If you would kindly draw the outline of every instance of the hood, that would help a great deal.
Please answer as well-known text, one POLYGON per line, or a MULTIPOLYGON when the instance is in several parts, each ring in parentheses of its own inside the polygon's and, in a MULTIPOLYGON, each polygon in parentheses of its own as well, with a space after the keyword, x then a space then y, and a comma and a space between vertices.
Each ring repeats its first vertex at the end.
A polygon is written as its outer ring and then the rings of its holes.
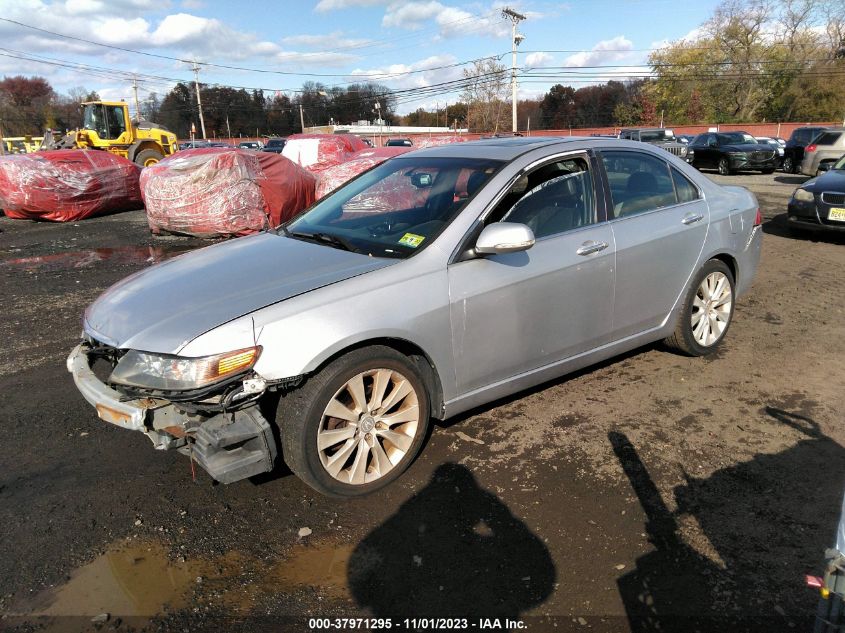
POLYGON ((764 151, 775 152, 775 148, 769 145, 752 143, 738 143, 736 144, 724 145, 720 148, 726 151, 749 152, 764 151))
POLYGON ((197 250, 140 271, 109 288, 86 311, 83 324, 86 332, 98 340, 116 347, 161 353, 175 353, 196 337, 222 324, 266 306, 327 285, 396 263, 401 260, 376 258, 289 238, 271 233, 263 233, 255 236, 241 238, 197 250))
POLYGON ((815 192, 841 192, 845 193, 845 170, 834 170, 832 169, 819 176, 809 180, 804 183, 800 188, 815 192))

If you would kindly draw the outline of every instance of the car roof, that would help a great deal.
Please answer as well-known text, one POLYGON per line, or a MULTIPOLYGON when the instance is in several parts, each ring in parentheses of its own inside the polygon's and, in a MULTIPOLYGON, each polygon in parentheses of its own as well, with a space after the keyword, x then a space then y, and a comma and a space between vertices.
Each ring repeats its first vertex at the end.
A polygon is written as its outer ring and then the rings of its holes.
POLYGON ((511 160, 529 151, 547 146, 559 145, 563 148, 567 145, 576 145, 580 147, 593 147, 602 145, 608 142, 621 143, 625 146, 638 148, 641 144, 629 141, 588 137, 509 137, 485 139, 460 143, 454 143, 416 150, 411 155, 418 156, 468 158, 484 158, 507 161, 511 160))

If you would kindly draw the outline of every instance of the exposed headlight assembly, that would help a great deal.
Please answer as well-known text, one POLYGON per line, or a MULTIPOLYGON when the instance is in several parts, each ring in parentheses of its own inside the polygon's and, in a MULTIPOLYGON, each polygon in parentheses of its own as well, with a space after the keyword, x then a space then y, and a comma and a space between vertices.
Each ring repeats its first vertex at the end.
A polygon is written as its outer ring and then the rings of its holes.
POLYGON ((261 353, 261 345, 215 355, 192 358, 158 354, 131 350, 122 357, 111 374, 110 382, 123 385, 166 391, 177 391, 201 388, 245 371, 254 365, 261 353))
POLYGON ((815 199, 813 193, 807 190, 802 188, 797 188, 794 193, 793 196, 796 201, 807 202, 811 202, 815 199))

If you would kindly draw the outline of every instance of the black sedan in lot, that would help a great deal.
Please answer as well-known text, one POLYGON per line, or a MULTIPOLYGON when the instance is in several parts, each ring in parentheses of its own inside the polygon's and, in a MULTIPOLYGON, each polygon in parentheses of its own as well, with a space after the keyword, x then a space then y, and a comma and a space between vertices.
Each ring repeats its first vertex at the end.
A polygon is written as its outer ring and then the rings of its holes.
POLYGON ((778 159, 778 151, 769 145, 758 143, 754 137, 744 131, 719 133, 705 133, 698 135, 689 146, 695 151, 693 165, 697 168, 716 168, 722 176, 743 170, 749 170, 760 171, 764 173, 773 173, 777 165, 778 159))
POLYGON ((788 206, 788 221, 790 228, 799 229, 817 229, 837 231, 845 231, 845 157, 842 157, 830 170, 815 178, 810 179, 794 192, 788 206))

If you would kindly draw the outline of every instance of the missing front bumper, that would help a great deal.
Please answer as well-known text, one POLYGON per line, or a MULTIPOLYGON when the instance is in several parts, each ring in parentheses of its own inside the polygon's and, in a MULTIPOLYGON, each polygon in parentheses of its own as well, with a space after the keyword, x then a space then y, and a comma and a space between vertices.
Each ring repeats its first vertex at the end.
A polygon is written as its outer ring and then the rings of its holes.
POLYGON ((158 450, 177 449, 189 455, 216 480, 222 483, 230 483, 272 470, 278 451, 271 427, 256 405, 234 412, 205 417, 184 413, 164 399, 145 398, 126 401, 122 395, 99 380, 91 369, 85 347, 78 345, 67 358, 67 367, 78 389, 87 402, 95 408, 100 419, 121 428, 144 433, 158 450))

